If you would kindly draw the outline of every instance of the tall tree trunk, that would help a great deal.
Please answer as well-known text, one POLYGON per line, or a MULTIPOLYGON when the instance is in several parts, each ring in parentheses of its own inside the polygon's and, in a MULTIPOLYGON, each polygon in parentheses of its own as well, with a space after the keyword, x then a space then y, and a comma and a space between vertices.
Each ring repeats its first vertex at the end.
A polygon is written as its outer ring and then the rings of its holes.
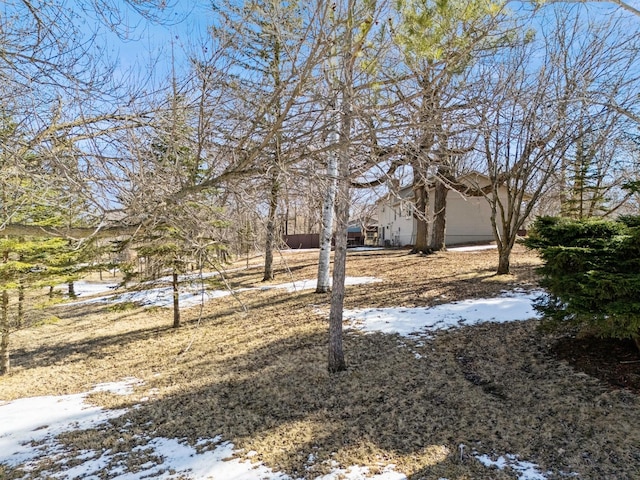
POLYGON ((428 234, 429 215, 428 208, 429 203, 428 192, 424 182, 416 183, 415 180, 413 188, 415 208, 414 213, 414 218, 416 222, 416 235, 414 247, 410 253, 430 253, 428 234))
POLYGON ((17 327, 20 328, 22 327, 24 316, 24 308, 25 292, 25 288, 22 280, 20 280, 18 288, 18 302, 17 323, 17 327))
POLYGON ((347 251, 350 192, 349 159, 348 143, 343 140, 347 146, 341 146, 339 165, 338 189, 336 201, 336 233, 333 276, 333 287, 331 293, 331 299, 329 324, 329 345, 328 368, 330 374, 346 370, 346 365, 343 350, 343 332, 342 327, 345 290, 346 262, 347 251))
POLYGON ((68 296, 71 298, 76 298, 76 296, 74 287, 74 283, 75 282, 71 281, 69 282, 68 283, 68 296))
POLYGON ((179 297, 179 289, 178 274, 174 269, 172 276, 173 303, 173 328, 178 328, 180 325, 180 320, 179 297))
MULTIPOLYGON (((265 252, 265 261, 263 281, 269 281, 274 279, 273 264, 273 252, 276 235, 276 217, 280 187, 280 170, 282 167, 282 133, 279 128, 275 135, 275 149, 272 167, 272 173, 271 186, 269 198, 269 209, 267 225, 265 252)), ((279 37, 272 37, 273 57, 271 60, 271 73, 273 77, 274 89, 277 92, 281 91, 282 84, 281 77, 281 46, 279 37)), ((278 93, 275 103, 274 118, 279 118, 282 114, 281 98, 278 93)))
MULTIPOLYGON (((338 163, 336 154, 332 152, 329 155, 327 169, 327 177, 328 185, 323 199, 322 222, 322 227, 320 235, 320 247, 318 265, 318 278, 317 282, 316 293, 326 293, 330 291, 330 264, 331 244, 333 233, 334 213, 337 185, 337 167, 338 163)), ((335 129, 332 133, 332 140, 339 136, 335 129)))
POLYGON ((500 275, 505 274, 510 274, 510 256, 512 248, 506 243, 502 243, 499 247, 498 251, 499 259, 498 267, 496 273, 500 275))
POLYGON ((342 72, 342 78, 340 82, 336 77, 332 86, 338 100, 336 104, 340 111, 335 113, 338 126, 337 170, 337 189, 335 202, 336 218, 336 228, 333 277, 333 283, 331 295, 329 322, 329 336, 328 369, 331 374, 346 370, 343 348, 343 328, 342 324, 345 292, 345 285, 351 177, 350 172, 351 132, 354 89, 353 83, 354 73, 354 62, 357 54, 354 50, 353 32, 354 24, 355 0, 348 0, 346 16, 346 27, 343 48, 339 55, 342 72))
POLYGON ((431 250, 436 251, 446 250, 445 240, 446 230, 446 210, 448 189, 442 181, 438 181, 435 186, 434 197, 434 212, 432 234, 430 246, 431 250))
POLYGON ((10 367, 9 338, 10 330, 8 310, 9 296, 8 298, 8 292, 5 288, 2 292, 0 319, 0 375, 8 374, 10 367))
POLYGON ((269 209, 266 230, 265 255, 264 273, 262 281, 269 281, 274 279, 273 264, 273 253, 276 236, 276 231, 277 223, 276 218, 280 185, 279 175, 277 171, 278 167, 275 165, 271 181, 271 187, 269 197, 269 209))

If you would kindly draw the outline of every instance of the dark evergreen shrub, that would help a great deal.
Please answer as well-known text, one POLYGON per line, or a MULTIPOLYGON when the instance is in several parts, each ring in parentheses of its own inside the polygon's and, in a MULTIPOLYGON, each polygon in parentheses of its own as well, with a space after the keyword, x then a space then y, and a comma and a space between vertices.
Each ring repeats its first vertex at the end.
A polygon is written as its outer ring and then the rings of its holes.
POLYGON ((559 322, 570 322, 582 326, 604 337, 632 338, 640 345, 640 216, 627 216, 614 221, 601 219, 575 220, 553 217, 541 217, 536 220, 524 244, 530 248, 538 250, 545 264, 539 270, 542 275, 542 285, 550 295, 540 299, 536 306, 548 320, 559 322))

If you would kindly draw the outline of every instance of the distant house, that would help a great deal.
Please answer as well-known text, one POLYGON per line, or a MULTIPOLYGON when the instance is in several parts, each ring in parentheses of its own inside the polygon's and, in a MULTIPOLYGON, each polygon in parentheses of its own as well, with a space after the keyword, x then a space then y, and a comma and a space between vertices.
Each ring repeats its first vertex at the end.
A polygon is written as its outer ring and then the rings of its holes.
MULTIPOLYGON (((483 196, 467 196, 456 190, 450 189, 447 196, 445 244, 450 245, 472 243, 489 242, 494 240, 494 235, 490 219, 491 212, 490 205, 483 196)), ((415 244, 416 220, 413 215, 414 211, 414 200, 412 187, 408 185, 395 194, 390 194, 381 199, 377 205, 379 225, 378 230, 378 243, 382 246, 407 246, 415 244)), ((489 184, 489 178, 481 173, 474 172, 460 178, 459 182, 474 188, 481 188, 489 184)), ((434 186, 429 189, 429 195, 428 234, 430 239, 432 230, 434 186)))
POLYGON ((377 238, 378 230, 372 219, 367 219, 367 223, 357 222, 350 222, 348 229, 348 246, 378 246, 377 238))

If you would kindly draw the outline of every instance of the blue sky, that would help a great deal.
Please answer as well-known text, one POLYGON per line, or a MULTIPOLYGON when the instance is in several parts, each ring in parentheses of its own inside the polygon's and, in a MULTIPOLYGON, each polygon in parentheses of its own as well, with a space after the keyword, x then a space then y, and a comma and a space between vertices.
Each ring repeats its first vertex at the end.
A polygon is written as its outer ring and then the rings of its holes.
POLYGON ((119 67, 123 72, 142 71, 158 59, 160 68, 166 71, 158 73, 160 77, 170 71, 172 44, 177 68, 185 67, 185 58, 184 51, 190 46, 207 36, 207 26, 213 22, 213 13, 210 2, 199 0, 176 0, 162 13, 160 22, 153 22, 144 18, 130 7, 124 0, 117 0, 124 15, 128 28, 122 27, 119 35, 109 31, 106 27, 100 26, 100 39, 106 46, 107 55, 112 59, 117 59, 119 67))

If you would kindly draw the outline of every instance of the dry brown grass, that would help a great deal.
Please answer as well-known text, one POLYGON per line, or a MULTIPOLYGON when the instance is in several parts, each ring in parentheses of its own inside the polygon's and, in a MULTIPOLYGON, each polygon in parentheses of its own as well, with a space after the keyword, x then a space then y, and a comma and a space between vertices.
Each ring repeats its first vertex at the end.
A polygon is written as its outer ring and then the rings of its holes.
MULTIPOLYGON (((191 443, 220 435, 240 449, 259 452, 255 459, 295 477, 313 478, 329 470, 331 460, 345 466, 357 464, 376 468, 392 463, 410 479, 517 479, 515 472, 487 469, 470 455, 473 451, 489 454, 513 453, 538 464, 553 479, 574 471, 581 478, 633 479, 640 469, 639 397, 625 391, 614 391, 550 355, 551 337, 538 331, 536 321, 482 325, 439 333, 426 343, 388 335, 348 332, 344 338, 348 371, 330 377, 326 370, 327 320, 316 312, 328 309, 329 296, 306 291, 290 294, 280 289, 240 293, 247 312, 231 296, 206 305, 200 318, 198 307, 183 312, 184 327, 171 329, 171 311, 158 309, 114 311, 98 305, 55 307, 61 321, 14 334, 14 373, 0 380, 0 399, 87 391, 93 384, 135 377, 145 381, 130 397, 96 393, 90 400, 111 409, 141 405, 97 431, 71 432, 61 438, 72 448, 128 452, 141 441, 137 433, 185 439, 191 443), (461 459, 458 445, 467 445, 461 459)), ((535 287, 537 258, 518 248, 513 258, 513 275, 495 277, 496 251, 466 253, 447 252, 425 257, 408 255, 406 251, 362 252, 349 254, 348 276, 380 276, 382 283, 347 288, 345 307, 433 305, 458 299, 496 295, 506 289, 535 287)), ((283 255, 275 283, 316 277, 315 256, 308 253, 283 255)), ((260 268, 229 272, 228 279, 234 287, 262 286, 260 268)), ((149 460, 140 454, 141 459, 130 459, 131 467, 149 460)), ((19 472, 5 472, 10 479, 19 472)))

